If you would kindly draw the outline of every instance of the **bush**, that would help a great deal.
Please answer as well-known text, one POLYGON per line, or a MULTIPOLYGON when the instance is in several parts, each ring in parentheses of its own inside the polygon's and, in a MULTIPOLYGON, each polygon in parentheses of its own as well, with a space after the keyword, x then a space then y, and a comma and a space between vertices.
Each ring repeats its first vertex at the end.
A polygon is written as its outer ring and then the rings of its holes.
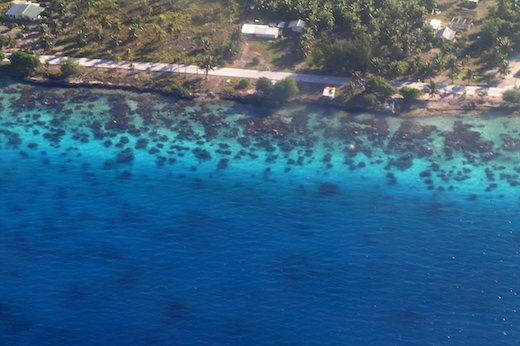
POLYGON ((3 46, 7 46, 9 39, 8 41, 8 37, 2 34, 0 34, 0 50, 3 46))
POLYGON ((380 101, 385 101, 392 96, 396 92, 396 88, 390 85, 383 77, 377 76, 372 76, 367 80, 366 87, 366 92, 377 95, 380 101))
POLYGON ((260 59, 259 58, 255 56, 255 57, 252 58, 252 62, 253 66, 257 66, 260 62, 260 59))
POLYGON ((60 70, 62 74, 63 77, 66 77, 78 75, 81 73, 81 67, 79 63, 73 59, 70 58, 63 61, 60 66, 60 70))
POLYGON ((0 53, 0 63, 5 59, 5 55, 1 50, 0 53))
POLYGON ((422 91, 416 88, 408 87, 409 86, 405 86, 399 89, 399 93, 403 96, 403 101, 407 107, 408 106, 412 104, 412 103, 416 101, 418 97, 422 94, 422 91))
POLYGON ((35 69, 41 65, 41 63, 37 57, 31 54, 25 52, 19 51, 15 51, 17 52, 12 53, 9 59, 11 63, 14 74, 20 76, 26 76, 33 72, 35 69))
POLYGON ((299 93, 299 89, 294 79, 290 78, 286 78, 277 82, 274 86, 272 92, 275 98, 283 100, 286 100, 295 96, 299 93))
POLYGON ((250 84, 249 80, 245 79, 241 79, 237 85, 237 89, 242 90, 248 88, 250 84))
POLYGON ((259 93, 267 96, 270 95, 271 91, 273 87, 272 83, 270 79, 265 77, 262 77, 258 79, 256 83, 256 91, 259 93))
POLYGON ((503 100, 509 103, 514 103, 516 104, 520 103, 520 90, 518 89, 511 89, 503 92, 502 96, 503 100))

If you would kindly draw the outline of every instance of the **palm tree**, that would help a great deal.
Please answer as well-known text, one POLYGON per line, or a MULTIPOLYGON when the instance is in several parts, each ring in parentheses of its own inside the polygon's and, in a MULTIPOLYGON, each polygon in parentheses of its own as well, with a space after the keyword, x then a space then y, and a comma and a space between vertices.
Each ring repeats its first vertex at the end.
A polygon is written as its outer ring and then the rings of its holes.
POLYGON ((352 74, 352 82, 351 82, 355 88, 358 88, 362 86, 363 85, 363 81, 362 74, 360 71, 353 71, 352 74))
POLYGON ((506 37, 499 37, 497 41, 497 50, 502 54, 507 57, 512 53, 513 49, 513 45, 511 41, 511 40, 506 37))
POLYGON ((138 34, 137 34, 139 29, 136 25, 132 25, 129 29, 128 34, 128 38, 130 41, 134 41, 138 39, 138 34))
POLYGON ((473 70, 474 69, 469 68, 466 72, 466 78, 468 82, 468 86, 469 85, 471 81, 475 78, 475 74, 473 70))
POLYGON ((452 84, 454 83, 454 80, 458 78, 459 74, 459 70, 457 68, 453 68, 449 70, 449 74, 448 75, 451 80, 452 84))
POLYGON ((432 97, 438 94, 439 94, 439 90, 438 86, 436 82, 432 80, 430 80, 429 83, 424 86, 424 92, 428 94, 429 94, 430 97, 432 97))
POLYGON ((511 72, 511 71, 508 60, 504 59, 501 63, 498 68, 498 73, 501 78, 503 78, 511 72))
POLYGON ((207 80, 208 76, 210 70, 214 70, 214 67, 217 65, 214 63, 214 59, 213 55, 209 55, 209 54, 204 57, 199 66, 200 68, 204 69, 206 78, 207 80))

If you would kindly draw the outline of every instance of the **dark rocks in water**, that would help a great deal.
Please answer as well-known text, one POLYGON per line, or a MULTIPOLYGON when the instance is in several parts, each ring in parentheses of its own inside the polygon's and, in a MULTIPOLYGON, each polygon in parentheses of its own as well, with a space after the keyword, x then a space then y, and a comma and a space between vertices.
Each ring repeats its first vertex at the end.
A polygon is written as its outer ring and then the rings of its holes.
POLYGON ((386 169, 390 169, 391 167, 395 167, 400 170, 406 170, 413 166, 413 156, 410 154, 405 154, 397 159, 391 158, 385 168, 386 169))
POLYGON ((248 136, 245 136, 237 138, 237 141, 241 146, 246 147, 250 146, 251 144, 251 138, 248 136))
POLYGON ((34 149, 33 150, 38 148, 38 144, 33 142, 30 143, 26 146, 30 149, 34 149))
POLYGON ((421 146, 419 146, 418 149, 418 155, 420 158, 425 157, 431 156, 433 153, 433 149, 429 147, 421 146))
POLYGON ((126 170, 122 171, 117 177, 117 179, 123 179, 123 180, 132 178, 132 173, 130 171, 126 170))
POLYGON ((505 150, 510 151, 516 151, 520 150, 520 139, 512 138, 511 136, 502 134, 501 138, 503 142, 502 148, 505 150))
POLYGON ((425 179, 424 182, 426 185, 433 185, 433 183, 434 183, 432 179, 425 179))
POLYGON ((330 162, 332 158, 332 154, 330 153, 326 153, 328 154, 325 154, 322 161, 325 163, 329 163, 330 162))
POLYGON ((296 132, 302 134, 307 132, 308 128, 309 113, 302 110, 293 114, 291 122, 296 132))
POLYGON ((160 152, 160 150, 156 147, 152 147, 149 151, 148 149, 148 153, 154 155, 152 154, 156 154, 160 152))
POLYGON ((431 171, 426 170, 421 172, 420 172, 419 176, 422 178, 428 178, 432 176, 432 175, 431 171))
POLYGON ((320 183, 318 188, 317 190, 317 194, 321 196, 330 196, 338 194, 340 191, 340 187, 336 184, 329 182, 324 182, 320 183))
POLYGON ((492 151, 494 144, 492 141, 481 141, 481 134, 476 131, 471 131, 472 126, 458 121, 454 123, 453 131, 447 131, 442 133, 445 139, 445 152, 448 157, 452 159, 452 151, 460 151, 465 155, 469 162, 474 163, 476 159, 474 155, 476 153, 480 154, 483 159, 489 160, 494 158, 498 155, 492 151))
POLYGON ((199 148, 196 148, 192 150, 192 152, 195 156, 198 159, 203 161, 212 159, 211 158, 211 154, 207 150, 199 148))
POLYGON ((132 163, 135 157, 132 149, 130 148, 128 148, 122 151, 117 154, 116 161, 119 163, 128 164, 132 163))
POLYGON ((125 136, 122 136, 120 139, 119 143, 123 144, 124 145, 125 145, 129 143, 129 138, 125 136))
POLYGON ((20 93, 20 97, 12 102, 12 107, 19 108, 21 108, 25 110, 30 110, 35 108, 36 106, 35 99, 36 101, 35 89, 33 88, 24 88, 24 90, 20 93))
POLYGON ((498 185, 499 184, 493 183, 491 184, 487 187, 486 187, 485 191, 488 192, 490 192, 498 187, 498 185))
POLYGON ((229 163, 229 159, 225 158, 222 158, 219 162, 217 166, 217 170, 218 168, 219 170, 227 168, 229 163))
POLYGON ((105 141, 104 141, 103 145, 108 148, 108 147, 112 146, 113 143, 111 142, 113 141, 107 140, 105 141))
POLYGON ((389 171, 386 175, 388 185, 396 185, 398 181, 397 180, 394 174, 390 172, 389 171))
POLYGON ((36 98, 41 104, 45 106, 54 108, 55 110, 59 112, 63 110, 66 99, 63 95, 57 93, 47 92, 39 92, 36 98))
POLYGON ((167 159, 166 157, 162 156, 158 156, 156 159, 156 165, 160 167, 165 165, 164 164, 166 163, 167 159))
POLYGON ((493 172, 490 168, 486 168, 485 171, 486 177, 488 181, 494 181, 495 179, 495 177, 493 172))
POLYGON ((7 143, 8 145, 16 147, 22 144, 22 140, 19 134, 15 133, 10 133, 12 134, 8 137, 8 141, 7 143))
POLYGON ((431 125, 426 126, 422 126, 412 121, 404 121, 399 128, 394 134, 388 145, 390 149, 396 150, 401 152, 414 153, 422 153, 423 157, 427 155, 429 151, 427 148, 421 150, 421 146, 417 144, 421 141, 430 136, 433 131, 437 128, 431 125))
POLYGON ((381 143, 385 139, 389 136, 389 129, 388 122, 383 118, 374 118, 370 119, 365 119, 357 121, 358 123, 368 125, 361 130, 372 143, 377 142, 381 143))
POLYGON ((517 179, 519 178, 519 175, 515 174, 500 173, 500 180, 504 180, 508 182, 511 187, 514 187, 520 185, 520 183, 517 179))
POLYGON ((110 95, 109 100, 111 106, 110 113, 113 117, 112 120, 105 124, 105 128, 109 130, 122 130, 127 129, 130 120, 128 116, 131 110, 126 101, 125 97, 121 95, 110 95))
POLYGON ((282 137, 295 130, 295 124, 291 122, 288 122, 279 115, 272 115, 267 117, 259 118, 244 118, 237 121, 240 124, 245 126, 245 133, 248 135, 257 135, 268 134, 277 137, 282 137))
POLYGON ((225 150, 217 149, 215 152, 222 155, 230 155, 233 153, 229 150, 225 150))
POLYGON ((135 149, 143 149, 145 150, 148 144, 148 139, 144 138, 139 138, 136 142, 135 149))
POLYGON ((270 155, 266 157, 265 162, 270 163, 275 162, 278 157, 278 155, 270 155))

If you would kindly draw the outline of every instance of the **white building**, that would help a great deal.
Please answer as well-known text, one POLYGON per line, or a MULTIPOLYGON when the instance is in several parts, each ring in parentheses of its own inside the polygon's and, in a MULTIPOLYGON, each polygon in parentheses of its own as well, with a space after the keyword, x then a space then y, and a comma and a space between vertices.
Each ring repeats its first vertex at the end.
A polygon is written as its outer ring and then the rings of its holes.
POLYGON ((436 35, 437 38, 442 38, 450 41, 454 39, 457 32, 448 27, 445 27, 437 32, 436 35))
POLYGON ((298 33, 302 33, 305 26, 305 22, 299 19, 298 20, 294 20, 289 22, 288 27, 290 29, 292 29, 292 31, 298 33))
POLYGON ((279 35, 279 27, 271 27, 267 25, 247 24, 243 24, 242 29, 242 34, 250 36, 259 38, 272 39, 277 39, 279 35))
POLYGON ((6 15, 8 19, 16 19, 37 20, 39 16, 44 9, 37 3, 32 3, 28 2, 23 4, 15 4, 7 11, 6 15))

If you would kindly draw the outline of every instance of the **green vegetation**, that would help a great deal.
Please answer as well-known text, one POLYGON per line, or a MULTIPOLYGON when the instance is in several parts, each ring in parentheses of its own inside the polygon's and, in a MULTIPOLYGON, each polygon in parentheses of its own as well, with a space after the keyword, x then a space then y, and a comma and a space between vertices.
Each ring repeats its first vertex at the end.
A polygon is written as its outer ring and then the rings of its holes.
POLYGON ((422 93, 422 91, 416 88, 408 87, 409 86, 405 86, 399 89, 399 93, 403 96, 403 102, 405 107, 408 107, 415 102, 422 93))
POLYGON ((429 95, 430 97, 434 97, 434 96, 439 94, 439 88, 436 82, 432 80, 431 79, 427 85, 426 84, 423 91, 429 95))
POLYGON ((518 104, 520 104, 520 90, 518 89, 512 89, 504 91, 502 96, 503 100, 509 103, 518 104))
POLYGON ((247 79, 241 79, 238 84, 237 83, 236 89, 241 90, 248 88, 250 85, 250 81, 247 79))
POLYGON ((390 85, 387 80, 382 77, 378 76, 372 76, 367 80, 365 88, 365 93, 375 95, 378 100, 383 102, 387 100, 394 95, 397 91, 397 89, 390 85))
POLYGON ((69 59, 64 60, 60 65, 60 70, 62 74, 63 77, 67 77, 74 76, 81 74, 81 68, 80 64, 70 57, 69 59))
POLYGON ((57 0, 43 4, 47 9, 38 29, 40 36, 40 47, 47 52, 58 46, 63 47, 63 55, 103 58, 118 60, 127 60, 173 62, 197 64, 207 60, 207 55, 211 55, 216 63, 221 60, 233 60, 240 52, 241 38, 238 15, 238 4, 230 0, 213 1, 207 0, 186 1, 148 0, 57 0))
POLYGON ((290 78, 284 78, 275 84, 272 89, 272 95, 277 99, 282 100, 286 100, 296 96, 299 92, 298 86, 294 79, 290 78))
POLYGON ((5 59, 5 55, 1 50, 0 53, 0 63, 5 59))
POLYGON ((2 49, 2 47, 7 46, 9 41, 8 37, 2 34, 0 34, 0 49, 2 49))
POLYGON ((257 92, 261 95, 282 101, 284 101, 296 96, 299 92, 298 84, 291 78, 287 78, 280 80, 274 85, 272 84, 271 80, 265 77, 262 77, 257 80, 256 87, 257 92))
POLYGON ((41 65, 40 61, 35 55, 31 54, 21 51, 17 51, 12 53, 9 59, 11 63, 13 73, 18 76, 27 76, 31 74, 35 69, 41 65))
POLYGON ((261 77, 257 80, 256 85, 256 90, 259 94, 267 96, 271 93, 273 85, 270 79, 265 77, 261 77))

